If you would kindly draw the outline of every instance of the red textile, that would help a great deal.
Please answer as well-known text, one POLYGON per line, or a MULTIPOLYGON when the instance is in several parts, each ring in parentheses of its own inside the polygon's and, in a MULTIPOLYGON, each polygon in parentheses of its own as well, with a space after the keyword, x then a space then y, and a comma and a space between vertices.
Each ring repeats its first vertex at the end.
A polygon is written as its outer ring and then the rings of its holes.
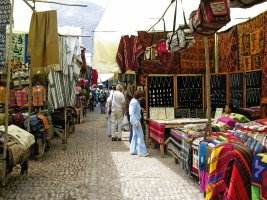
POLYGON ((92 81, 91 79, 92 85, 95 84, 97 85, 98 75, 98 73, 96 69, 92 69, 92 81))
POLYGON ((219 58, 219 71, 222 72, 231 72, 238 71, 238 43, 237 32, 237 28, 236 26, 224 32, 219 32, 218 34, 219 58))
POLYGON ((127 34, 126 36, 122 36, 120 41, 116 57, 117 64, 118 64, 122 73, 123 73, 128 70, 131 70, 136 71, 139 66, 139 63, 141 55, 144 53, 144 49, 140 43, 138 37, 136 36, 131 35, 130 38, 127 34))
MULTIPOLYGON (((184 50, 180 52, 181 74, 199 73, 205 73, 206 66, 205 61, 205 51, 203 39, 203 36, 195 35, 195 44, 190 48, 184 50)), ((210 66, 212 70, 214 67, 214 38, 213 36, 209 36, 208 40, 209 48, 209 54, 210 66)))

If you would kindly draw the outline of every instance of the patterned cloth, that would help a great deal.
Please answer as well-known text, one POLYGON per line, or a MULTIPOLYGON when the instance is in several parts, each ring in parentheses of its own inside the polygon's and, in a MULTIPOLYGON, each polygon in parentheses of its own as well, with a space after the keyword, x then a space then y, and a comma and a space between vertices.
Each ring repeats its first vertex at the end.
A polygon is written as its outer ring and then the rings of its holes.
POLYGON ((0 5, 0 24, 1 28, 3 26, 5 26, 10 23, 10 18, 11 8, 11 4, 10 0, 1 0, 0 5))
MULTIPOLYGON (((181 73, 204 73, 206 68, 205 59, 205 50, 203 38, 202 36, 195 35, 195 44, 190 48, 186 49, 180 53, 181 73)), ((211 70, 214 65, 214 38, 213 36, 208 38, 209 50, 209 59, 211 70)))
POLYGON ((208 183, 206 189, 206 200, 221 199, 249 200, 251 195, 250 190, 251 185, 250 184, 251 170, 250 172, 251 155, 244 146, 236 144, 230 143, 219 145, 212 150, 211 155, 209 162, 208 183))
POLYGON ((266 32, 264 22, 264 17, 266 14, 266 12, 250 20, 241 24, 237 25, 238 38, 239 44, 239 67, 240 71, 244 71, 251 70, 260 69, 263 67, 264 47, 264 32, 266 32))
POLYGON ((6 55, 6 27, 1 27, 0 25, 0 73, 4 73, 5 70, 4 70, 6 58, 5 53, 6 55))
POLYGON ((238 71, 238 43, 237 32, 237 28, 235 25, 234 27, 224 32, 219 32, 218 35, 219 64, 219 71, 222 72, 231 72, 238 71))
POLYGON ((46 100, 46 89, 42 86, 34 86, 32 89, 32 94, 33 106, 44 106, 44 104, 46 100))
POLYGON ((28 102, 28 94, 26 89, 22 89, 24 90, 19 90, 15 92, 16 101, 16 105, 19 107, 24 107, 28 102))
POLYGON ((252 180, 251 178, 252 184, 252 200, 267 200, 267 154, 262 154, 264 153, 255 155, 252 164, 252 180))
POLYGON ((131 70, 136 71, 139 66, 139 63, 141 55, 144 53, 144 49, 139 40, 137 36, 133 36, 132 34, 131 36, 125 35, 127 36, 122 36, 120 41, 116 57, 116 60, 120 68, 122 73, 123 73, 128 70, 131 70))
POLYGON ((22 34, 16 33, 12 35, 12 50, 11 59, 17 62, 20 62, 24 64, 28 62, 27 56, 28 46, 28 35, 26 34, 22 34))

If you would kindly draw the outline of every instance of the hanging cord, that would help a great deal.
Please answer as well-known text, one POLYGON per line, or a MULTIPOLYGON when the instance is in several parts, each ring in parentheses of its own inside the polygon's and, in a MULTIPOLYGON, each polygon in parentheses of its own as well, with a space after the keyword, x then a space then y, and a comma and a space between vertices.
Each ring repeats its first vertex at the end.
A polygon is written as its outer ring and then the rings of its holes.
POLYGON ((175 8, 174 17, 173 28, 173 32, 169 41, 168 43, 169 47, 171 43, 174 35, 174 33, 176 29, 176 24, 177 10, 177 0, 175 0, 175 8))
POLYGON ((162 20, 169 9, 173 3, 173 2, 177 0, 172 0, 171 2, 166 9, 161 17, 159 18, 157 22, 150 27, 147 32, 151 31, 151 29, 152 29, 162 20))

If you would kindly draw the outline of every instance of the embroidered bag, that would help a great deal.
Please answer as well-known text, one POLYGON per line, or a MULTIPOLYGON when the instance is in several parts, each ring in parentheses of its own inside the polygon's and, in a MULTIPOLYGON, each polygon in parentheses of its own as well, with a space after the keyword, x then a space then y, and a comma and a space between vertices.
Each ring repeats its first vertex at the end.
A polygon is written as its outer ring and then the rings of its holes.
POLYGON ((227 24, 230 20, 230 12, 229 1, 227 0, 202 0, 199 6, 198 10, 192 12, 190 16, 190 25, 191 29, 200 34, 203 34, 208 35, 213 34, 218 30, 227 24))

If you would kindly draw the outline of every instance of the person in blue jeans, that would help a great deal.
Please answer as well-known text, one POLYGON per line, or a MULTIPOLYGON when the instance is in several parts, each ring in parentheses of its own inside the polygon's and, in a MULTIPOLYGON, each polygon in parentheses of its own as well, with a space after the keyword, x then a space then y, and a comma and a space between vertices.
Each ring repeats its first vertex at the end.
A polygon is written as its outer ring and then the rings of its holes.
POLYGON ((130 102, 129 106, 130 122, 132 126, 132 131, 133 133, 131 142, 130 147, 130 151, 131 155, 138 155, 144 157, 145 157, 149 155, 144 141, 144 135, 141 123, 141 107, 138 99, 142 97, 143 96, 143 92, 138 90, 138 91, 135 92, 133 97, 131 101, 130 102))

